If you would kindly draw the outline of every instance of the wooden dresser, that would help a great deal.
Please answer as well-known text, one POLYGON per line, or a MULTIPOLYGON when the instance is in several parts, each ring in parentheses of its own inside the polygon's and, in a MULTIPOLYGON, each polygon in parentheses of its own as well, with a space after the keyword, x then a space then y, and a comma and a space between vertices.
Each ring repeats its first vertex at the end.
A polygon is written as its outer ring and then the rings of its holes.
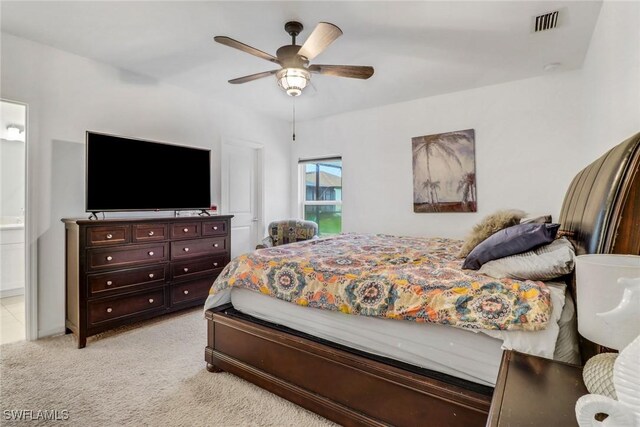
POLYGON ((85 348, 87 337, 109 329, 189 307, 202 305, 214 280, 230 260, 230 223, 232 216, 219 215, 208 217, 193 217, 89 220, 81 219, 63 219, 66 229, 66 333, 72 332, 78 337, 78 348, 85 348))
POLYGON ((508 427, 531 426, 550 427, 554 426, 577 427, 575 408, 577 400, 588 392, 582 380, 582 367, 507 350, 504 352, 486 426, 491 427, 508 427))

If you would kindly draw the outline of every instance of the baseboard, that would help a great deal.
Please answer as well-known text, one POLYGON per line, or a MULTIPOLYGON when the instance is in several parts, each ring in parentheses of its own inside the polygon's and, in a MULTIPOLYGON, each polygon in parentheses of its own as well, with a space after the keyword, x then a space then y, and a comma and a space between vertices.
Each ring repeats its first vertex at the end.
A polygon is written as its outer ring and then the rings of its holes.
POLYGON ((60 335, 65 333, 65 328, 63 325, 62 327, 54 328, 46 330, 38 330, 38 339, 56 335, 60 335))
POLYGON ((0 290, 0 298, 6 298, 25 294, 25 289, 23 285, 22 287, 20 287, 9 289, 0 290))

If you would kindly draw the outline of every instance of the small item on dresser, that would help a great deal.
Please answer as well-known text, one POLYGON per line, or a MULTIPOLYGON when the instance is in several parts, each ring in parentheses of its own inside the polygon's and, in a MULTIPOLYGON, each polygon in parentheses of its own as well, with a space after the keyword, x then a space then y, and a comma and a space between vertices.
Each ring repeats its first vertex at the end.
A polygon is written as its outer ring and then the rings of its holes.
POLYGON ((478 270, 483 264, 489 261, 525 252, 544 244, 552 242, 555 238, 560 225, 558 224, 519 224, 499 231, 491 236, 474 248, 464 261, 463 268, 466 269, 478 270))

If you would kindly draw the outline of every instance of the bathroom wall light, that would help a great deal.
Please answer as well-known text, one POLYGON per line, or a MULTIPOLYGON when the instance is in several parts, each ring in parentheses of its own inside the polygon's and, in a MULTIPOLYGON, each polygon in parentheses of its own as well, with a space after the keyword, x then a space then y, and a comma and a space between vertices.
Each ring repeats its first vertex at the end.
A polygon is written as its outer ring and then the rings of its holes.
POLYGON ((13 124, 10 124, 6 126, 7 131, 6 138, 8 140, 22 140, 22 135, 24 131, 24 127, 20 125, 13 124))

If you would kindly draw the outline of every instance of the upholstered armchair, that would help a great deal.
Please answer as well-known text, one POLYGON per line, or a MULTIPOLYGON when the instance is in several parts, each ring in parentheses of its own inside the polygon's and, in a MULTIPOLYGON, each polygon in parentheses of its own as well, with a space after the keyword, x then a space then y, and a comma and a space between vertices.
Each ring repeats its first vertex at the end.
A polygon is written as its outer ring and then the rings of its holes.
POLYGON ((318 238, 318 227, 317 223, 310 221, 290 219, 291 220, 284 220, 271 222, 268 227, 268 231, 269 235, 264 239, 261 244, 257 245, 255 249, 261 249, 301 241, 318 238))

